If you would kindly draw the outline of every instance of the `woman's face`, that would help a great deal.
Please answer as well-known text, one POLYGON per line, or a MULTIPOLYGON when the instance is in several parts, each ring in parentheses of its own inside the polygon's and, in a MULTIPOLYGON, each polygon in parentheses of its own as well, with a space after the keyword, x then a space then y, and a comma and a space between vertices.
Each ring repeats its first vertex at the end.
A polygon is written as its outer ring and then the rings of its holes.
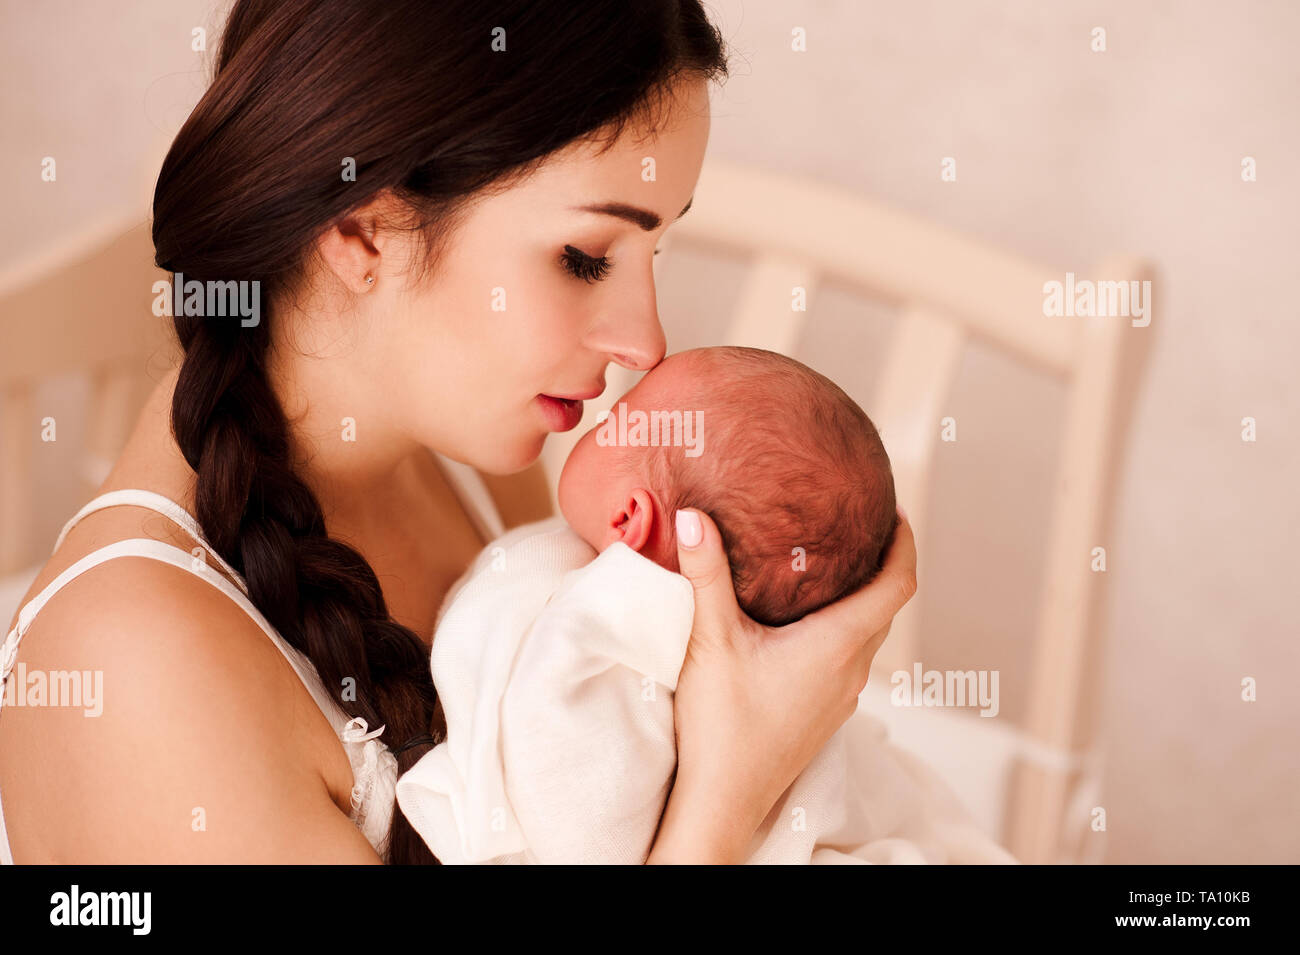
POLYGON ((604 391, 604 368, 610 360, 633 369, 650 369, 664 357, 666 345, 657 310, 652 264, 658 241, 690 202, 704 157, 710 124, 707 82, 701 79, 683 82, 652 139, 632 128, 601 157, 590 144, 562 149, 522 185, 476 200, 449 241, 434 273, 420 287, 402 270, 401 238, 385 240, 373 288, 362 296, 368 315, 364 362, 390 429, 486 472, 503 474, 520 470, 536 459, 549 432, 572 429, 582 415, 580 403, 566 409, 550 397, 594 399, 604 391), (621 207, 625 216, 583 207, 621 207))

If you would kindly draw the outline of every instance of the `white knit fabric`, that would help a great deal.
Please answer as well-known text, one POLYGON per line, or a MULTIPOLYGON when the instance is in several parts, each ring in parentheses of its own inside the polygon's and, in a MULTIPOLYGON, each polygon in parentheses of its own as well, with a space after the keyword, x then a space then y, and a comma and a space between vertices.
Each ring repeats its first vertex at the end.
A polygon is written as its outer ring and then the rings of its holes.
MULTIPOLYGON (((672 699, 693 623, 691 584, 618 542, 598 555, 558 517, 515 529, 487 547, 442 606, 430 666, 446 715, 448 735, 397 782, 397 801, 416 829, 443 863, 642 863, 647 857, 668 795, 676 762, 672 699)), ((1015 861, 976 829, 934 773, 886 742, 882 725, 860 713, 837 733, 772 809, 750 846, 749 861, 757 863, 926 862, 1002 862, 1015 861)))

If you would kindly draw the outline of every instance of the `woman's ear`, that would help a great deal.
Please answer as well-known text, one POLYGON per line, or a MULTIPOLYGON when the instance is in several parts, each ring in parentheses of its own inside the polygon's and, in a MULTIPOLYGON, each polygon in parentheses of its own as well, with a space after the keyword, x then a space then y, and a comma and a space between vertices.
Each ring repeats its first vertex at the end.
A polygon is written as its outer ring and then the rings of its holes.
POLYGON ((317 240, 317 252, 327 268, 351 291, 359 293, 368 291, 375 286, 386 240, 382 225, 390 203, 389 199, 381 195, 336 221, 317 240))
POLYGON ((656 516, 653 498, 649 491, 643 488, 633 488, 627 495, 621 506, 613 516, 609 537, 611 543, 620 541, 635 551, 642 552, 654 533, 656 516))

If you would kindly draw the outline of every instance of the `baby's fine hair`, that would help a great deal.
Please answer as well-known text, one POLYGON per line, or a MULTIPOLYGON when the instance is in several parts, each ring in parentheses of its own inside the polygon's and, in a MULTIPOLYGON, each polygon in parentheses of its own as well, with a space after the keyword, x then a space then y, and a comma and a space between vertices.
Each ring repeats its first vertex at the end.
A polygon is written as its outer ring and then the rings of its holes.
POLYGON ((648 478, 670 520, 677 509, 690 506, 708 513, 719 529, 728 555, 738 602, 752 619, 772 627, 787 624, 861 588, 878 573, 898 526, 891 464, 876 429, 862 409, 834 382, 794 359, 767 350, 742 347, 711 347, 689 351, 694 389, 683 396, 683 410, 700 409, 704 449, 698 457, 685 456, 681 447, 650 448, 648 478))

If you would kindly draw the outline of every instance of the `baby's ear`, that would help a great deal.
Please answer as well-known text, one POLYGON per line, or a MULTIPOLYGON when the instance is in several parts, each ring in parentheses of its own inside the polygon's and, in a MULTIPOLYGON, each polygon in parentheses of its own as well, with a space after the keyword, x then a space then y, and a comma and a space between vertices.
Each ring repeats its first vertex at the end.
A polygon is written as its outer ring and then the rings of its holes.
POLYGON ((655 529, 655 512, 653 498, 649 491, 643 488, 633 488, 628 493, 622 505, 613 518, 611 529, 611 542, 620 541, 635 551, 642 552, 650 541, 655 529))

